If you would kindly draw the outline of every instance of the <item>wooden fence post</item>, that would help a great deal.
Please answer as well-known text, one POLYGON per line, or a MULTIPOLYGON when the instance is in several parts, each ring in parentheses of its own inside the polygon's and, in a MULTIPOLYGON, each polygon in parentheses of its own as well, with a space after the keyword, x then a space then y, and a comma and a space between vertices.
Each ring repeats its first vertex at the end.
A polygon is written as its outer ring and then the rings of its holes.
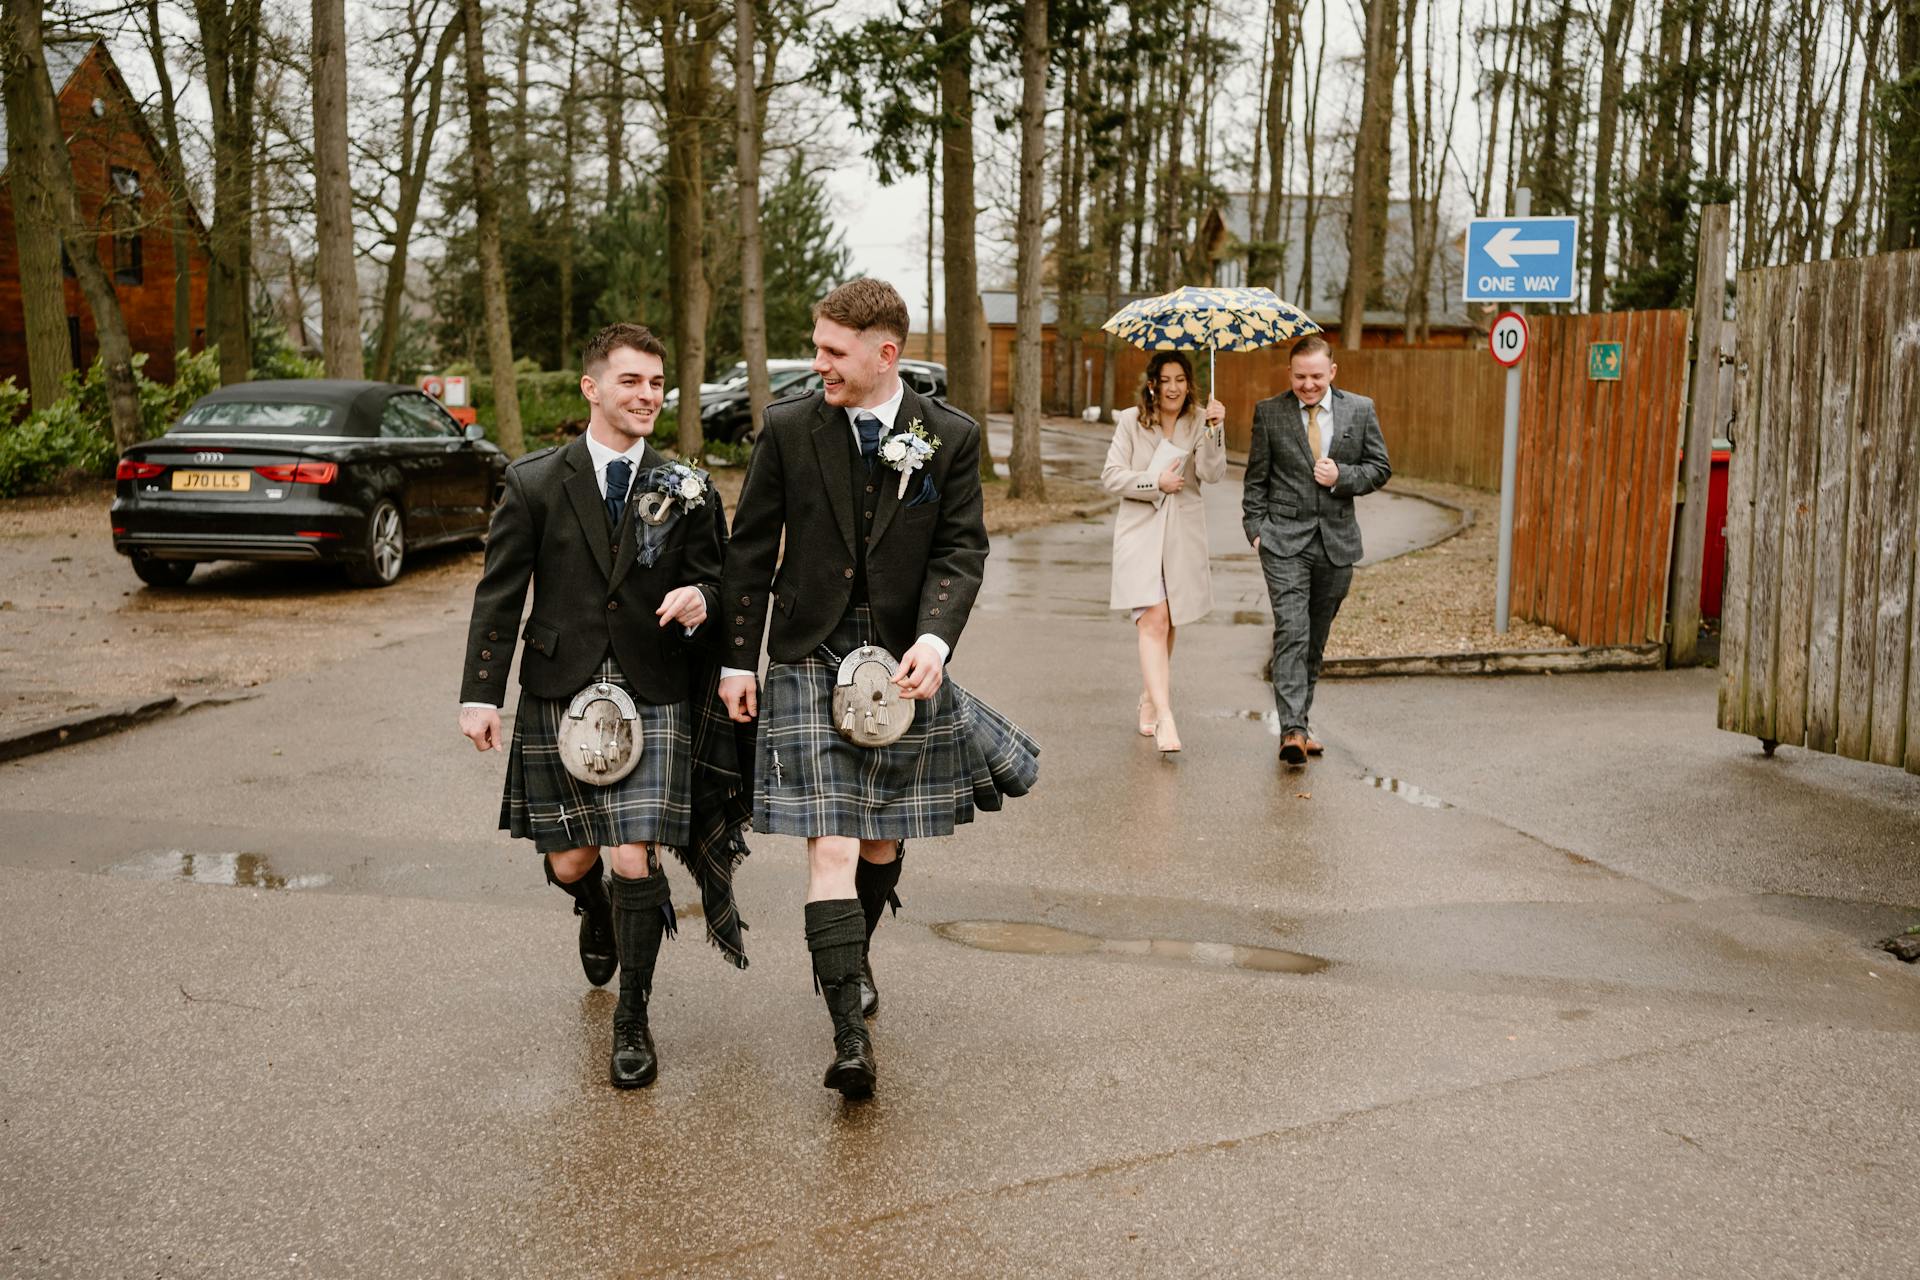
POLYGON ((1670 582, 1668 617, 1669 663, 1674 666, 1695 665, 1701 617, 1700 597, 1704 560, 1713 428, 1718 416, 1719 370, 1729 228, 1729 205, 1719 203, 1701 208, 1692 323, 1694 360, 1685 433, 1682 481, 1670 582))

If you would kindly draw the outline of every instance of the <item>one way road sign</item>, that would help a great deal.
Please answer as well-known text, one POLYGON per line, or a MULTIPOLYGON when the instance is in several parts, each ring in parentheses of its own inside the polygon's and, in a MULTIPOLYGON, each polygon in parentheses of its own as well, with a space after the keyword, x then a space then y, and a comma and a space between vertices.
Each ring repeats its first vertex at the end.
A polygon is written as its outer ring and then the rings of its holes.
POLYGON ((1469 221, 1463 275, 1463 300, 1468 302, 1571 301, 1579 296, 1575 272, 1577 219, 1570 217, 1516 217, 1512 218, 1476 218, 1469 221))

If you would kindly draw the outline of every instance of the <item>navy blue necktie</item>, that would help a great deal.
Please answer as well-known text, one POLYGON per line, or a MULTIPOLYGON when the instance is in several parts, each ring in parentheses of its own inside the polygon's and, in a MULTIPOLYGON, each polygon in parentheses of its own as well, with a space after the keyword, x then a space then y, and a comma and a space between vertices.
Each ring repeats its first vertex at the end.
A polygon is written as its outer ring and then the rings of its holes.
POLYGON ((612 525, 617 534, 621 526, 632 477, 632 465, 626 458, 617 458, 608 463, 605 474, 606 482, 605 506, 612 525))
POLYGON ((858 432, 860 449, 863 461, 870 473, 878 454, 883 427, 881 422, 875 415, 862 413, 855 416, 855 424, 858 432))

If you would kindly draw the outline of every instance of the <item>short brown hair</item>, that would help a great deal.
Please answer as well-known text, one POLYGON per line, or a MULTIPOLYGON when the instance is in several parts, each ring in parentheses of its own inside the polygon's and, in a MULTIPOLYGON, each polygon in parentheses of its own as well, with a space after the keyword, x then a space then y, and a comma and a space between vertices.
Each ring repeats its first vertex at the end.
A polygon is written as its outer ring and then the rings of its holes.
POLYGON ((1298 339, 1290 348, 1289 361, 1300 356, 1325 353, 1332 360, 1332 349, 1329 342, 1320 334, 1309 334, 1298 339))
POLYGON ((613 351, 628 348, 659 357, 664 364, 668 353, 664 344, 647 326, 623 322, 608 325, 599 330, 587 343, 583 352, 582 373, 592 378, 603 371, 613 351))
POLYGON ((903 347, 910 328, 909 312, 903 300, 891 283, 863 276, 841 284, 812 306, 812 317, 815 321, 825 318, 860 332, 876 329, 893 336, 903 347))

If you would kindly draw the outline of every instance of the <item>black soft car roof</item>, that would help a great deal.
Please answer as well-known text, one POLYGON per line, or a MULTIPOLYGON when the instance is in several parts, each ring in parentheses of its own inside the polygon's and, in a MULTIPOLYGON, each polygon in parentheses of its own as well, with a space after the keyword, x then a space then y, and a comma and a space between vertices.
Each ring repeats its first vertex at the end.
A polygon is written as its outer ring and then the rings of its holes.
POLYGON ((380 416, 388 400, 395 394, 415 390, 403 384, 365 381, 324 379, 289 379, 246 382, 219 388, 195 402, 195 406, 229 403, 272 403, 328 405, 341 407, 345 412, 334 419, 334 428, 343 436, 377 436, 380 416))

